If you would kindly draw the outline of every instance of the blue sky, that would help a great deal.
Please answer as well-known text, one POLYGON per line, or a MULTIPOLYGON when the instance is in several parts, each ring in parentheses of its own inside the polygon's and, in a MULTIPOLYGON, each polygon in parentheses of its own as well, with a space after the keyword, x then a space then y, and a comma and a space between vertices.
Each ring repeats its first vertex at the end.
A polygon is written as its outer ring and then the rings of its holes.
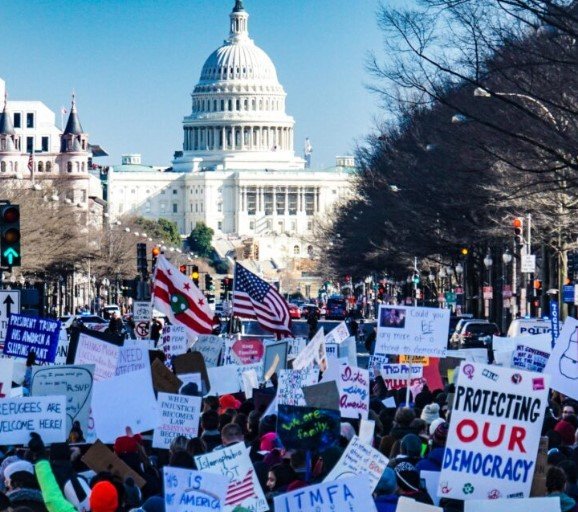
MULTIPOLYGON (((120 163, 121 153, 142 153, 144 163, 168 165, 173 154, 182 144, 181 119, 191 111, 190 94, 199 77, 204 60, 228 37, 228 17, 235 0, 1 0, 2 39, 0 57, 0 77, 5 79, 11 100, 41 100, 57 113, 62 105, 69 106, 71 90, 75 89, 81 121, 92 142, 101 144, 111 155, 100 163, 120 163)), ((382 38, 375 19, 380 0, 245 0, 245 6, 250 15, 249 25, 250 35, 275 63, 279 78, 287 93, 287 112, 296 119, 295 150, 300 155, 305 137, 310 137, 314 148, 313 166, 333 166, 335 155, 352 153, 356 142, 373 129, 374 119, 384 115, 378 108, 379 100, 364 87, 371 80, 364 67, 369 50, 380 53, 382 38)))

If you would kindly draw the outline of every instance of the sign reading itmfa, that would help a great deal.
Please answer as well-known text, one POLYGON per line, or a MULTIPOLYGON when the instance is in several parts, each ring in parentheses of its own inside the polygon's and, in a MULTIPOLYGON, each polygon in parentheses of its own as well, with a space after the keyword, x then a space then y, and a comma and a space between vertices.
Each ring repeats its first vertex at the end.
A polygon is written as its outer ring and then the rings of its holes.
POLYGON ((20 290, 0 290, 0 342, 5 341, 8 324, 8 319, 11 314, 20 314, 20 290))

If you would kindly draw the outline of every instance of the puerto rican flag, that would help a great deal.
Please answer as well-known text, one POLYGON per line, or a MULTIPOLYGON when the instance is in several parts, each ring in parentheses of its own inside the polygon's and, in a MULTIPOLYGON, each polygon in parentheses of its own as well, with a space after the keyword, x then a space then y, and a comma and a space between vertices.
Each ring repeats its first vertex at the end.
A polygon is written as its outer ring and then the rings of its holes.
POLYGON ((190 334, 211 334, 213 327, 213 314, 205 297, 193 281, 183 274, 161 254, 157 258, 153 287, 153 308, 166 315, 171 323, 177 325, 183 325, 190 334))

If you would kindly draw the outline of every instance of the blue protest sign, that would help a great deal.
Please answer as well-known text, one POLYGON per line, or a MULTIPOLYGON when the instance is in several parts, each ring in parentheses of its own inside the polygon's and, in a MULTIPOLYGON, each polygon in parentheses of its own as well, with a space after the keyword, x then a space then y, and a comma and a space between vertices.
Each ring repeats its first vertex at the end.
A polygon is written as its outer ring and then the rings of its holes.
POLYGON ((319 409, 312 407, 303 407, 278 404, 277 433, 285 449, 295 449, 323 451, 337 442, 340 434, 340 422, 341 418, 339 410, 319 409))
POLYGON ((551 322, 552 330, 551 328, 552 342, 552 347, 553 347, 560 333, 559 318, 559 306, 557 300, 550 300, 550 312, 551 322))
POLYGON ((60 333, 60 321, 26 315, 12 314, 9 318, 7 332, 3 351, 4 355, 15 357, 26 358, 30 351, 34 351, 36 355, 36 362, 54 362, 60 333))

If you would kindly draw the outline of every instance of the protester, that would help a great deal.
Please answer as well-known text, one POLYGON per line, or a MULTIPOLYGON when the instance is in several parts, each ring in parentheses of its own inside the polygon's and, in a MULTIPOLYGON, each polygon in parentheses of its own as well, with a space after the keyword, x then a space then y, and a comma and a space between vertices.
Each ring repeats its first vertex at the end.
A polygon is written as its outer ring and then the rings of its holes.
POLYGON ((398 493, 396 495, 397 485, 396 474, 394 470, 388 467, 383 472, 374 492, 374 501, 378 512, 396 512, 397 504, 399 497, 398 493))
POLYGON ((568 496, 564 491, 566 483, 566 477, 564 471, 557 467, 554 466, 549 468, 546 474, 546 482, 547 496, 560 498, 561 512, 578 512, 578 507, 575 500, 568 496))
POLYGON ((416 501, 421 503, 433 505, 433 501, 426 490, 421 489, 419 473, 415 466, 409 462, 401 462, 396 465, 394 470, 396 475, 396 479, 398 487, 398 494, 415 500, 416 501))

